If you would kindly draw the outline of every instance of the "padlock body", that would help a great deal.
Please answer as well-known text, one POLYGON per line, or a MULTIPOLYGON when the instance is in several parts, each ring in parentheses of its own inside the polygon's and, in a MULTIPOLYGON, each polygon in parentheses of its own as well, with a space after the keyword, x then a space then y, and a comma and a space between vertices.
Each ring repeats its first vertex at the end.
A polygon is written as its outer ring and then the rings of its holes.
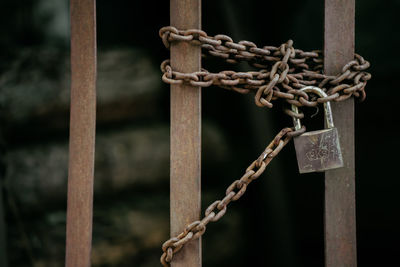
POLYGON ((298 164, 299 170, 300 173, 321 172, 332 169, 343 167, 343 160, 340 146, 338 133, 336 128, 325 129, 316 131, 306 132, 299 136, 294 138, 294 142, 298 164))

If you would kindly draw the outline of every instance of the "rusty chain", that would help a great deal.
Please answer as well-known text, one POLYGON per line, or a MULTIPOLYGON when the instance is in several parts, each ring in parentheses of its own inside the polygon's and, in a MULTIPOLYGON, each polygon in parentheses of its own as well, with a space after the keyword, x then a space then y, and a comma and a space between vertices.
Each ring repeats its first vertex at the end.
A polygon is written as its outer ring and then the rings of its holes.
POLYGON ((267 166, 272 160, 293 137, 302 134, 305 130, 304 126, 302 129, 296 131, 292 128, 285 128, 280 131, 257 159, 250 164, 241 178, 234 181, 226 190, 224 198, 220 200, 217 200, 207 207, 205 211, 204 217, 200 220, 195 221, 187 225, 183 231, 178 235, 167 240, 162 246, 163 253, 160 259, 163 266, 170 266, 170 262, 172 261, 174 254, 178 252, 187 242, 197 239, 203 235, 209 222, 215 222, 222 218, 227 211, 227 207, 230 202, 238 200, 245 192, 249 184, 260 176, 265 170, 267 166))
MULTIPOLYGON (((353 96, 363 101, 366 97, 365 88, 367 82, 371 77, 370 73, 364 71, 371 65, 361 56, 355 53, 355 58, 343 67, 341 73, 335 76, 323 74, 323 57, 322 52, 318 50, 307 52, 294 48, 292 39, 278 47, 271 46, 257 47, 253 42, 245 41, 234 42, 229 36, 223 35, 208 36, 204 31, 195 29, 185 30, 179 30, 171 26, 160 28, 159 34, 165 46, 169 48, 172 43, 178 41, 189 42, 194 45, 200 45, 206 54, 222 58, 229 63, 238 63, 245 60, 251 65, 260 69, 259 71, 237 72, 229 70, 216 73, 211 73, 204 69, 200 71, 191 73, 184 73, 173 70, 168 59, 161 64, 161 69, 163 73, 162 80, 167 83, 172 84, 188 83, 194 86, 207 87, 214 85, 244 94, 254 91, 256 106, 272 108, 272 101, 280 98, 291 104, 298 106, 316 106, 320 103, 331 101, 343 101, 353 96), (305 93, 297 90, 310 85, 317 86, 327 93, 328 97, 322 98, 310 97, 305 93)), ((297 115, 286 108, 285 113, 293 117, 303 116, 303 114, 297 115)))
MULTIPOLYGON (((204 31, 196 29, 180 30, 171 26, 160 28, 159 34, 166 48, 170 47, 171 43, 179 41, 189 42, 194 45, 200 45, 205 52, 202 56, 209 55, 221 58, 227 62, 235 64, 243 61, 260 70, 256 71, 238 72, 229 70, 216 73, 211 73, 205 69, 191 73, 184 73, 173 70, 169 60, 162 61, 161 68, 163 73, 162 80, 169 84, 178 84, 187 83, 193 86, 206 87, 214 85, 243 94, 254 92, 256 106, 272 108, 274 100, 281 99, 298 107, 303 106, 314 107, 321 103, 332 101, 343 101, 353 96, 363 101, 366 97, 365 88, 367 81, 371 78, 371 74, 365 71, 371 64, 361 56, 355 53, 355 58, 343 67, 341 73, 335 76, 323 74, 323 56, 321 51, 317 50, 305 52, 292 46, 294 41, 290 40, 278 47, 270 46, 257 47, 252 41, 240 41, 236 43, 227 35, 208 36, 204 31), (298 90, 309 85, 317 86, 327 93, 327 98, 308 94, 298 90)), ((225 197, 212 203, 205 211, 204 217, 187 225, 180 234, 167 240, 162 246, 163 253, 160 259, 163 266, 169 266, 175 254, 188 242, 203 236, 208 223, 218 221, 226 212, 228 204, 239 199, 245 192, 249 184, 263 173, 270 162, 292 138, 305 132, 304 125, 299 131, 292 128, 285 128, 281 130, 258 158, 250 164, 241 178, 233 182, 226 190, 225 197)), ((304 113, 294 113, 288 108, 284 111, 289 116, 297 118, 304 118, 304 113)))

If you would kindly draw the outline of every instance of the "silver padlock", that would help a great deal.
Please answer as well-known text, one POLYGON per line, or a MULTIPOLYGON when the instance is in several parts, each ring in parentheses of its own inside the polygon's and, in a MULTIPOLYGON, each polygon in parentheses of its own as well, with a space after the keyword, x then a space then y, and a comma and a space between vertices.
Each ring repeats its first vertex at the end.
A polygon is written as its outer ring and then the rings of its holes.
MULTIPOLYGON (((306 132, 294 138, 294 142, 298 164, 299 170, 300 173, 321 172, 332 169, 343 167, 343 162, 338 133, 337 129, 334 126, 330 102, 324 103, 325 129, 316 131, 306 132)), ((327 95, 324 91, 317 87, 311 86, 307 86, 299 90, 306 92, 307 93, 313 93, 318 95, 321 97, 327 97, 327 95)), ((296 130, 301 130, 301 124, 300 119, 293 117, 294 125, 296 130)), ((292 105, 292 111, 298 114, 298 106, 292 105)))

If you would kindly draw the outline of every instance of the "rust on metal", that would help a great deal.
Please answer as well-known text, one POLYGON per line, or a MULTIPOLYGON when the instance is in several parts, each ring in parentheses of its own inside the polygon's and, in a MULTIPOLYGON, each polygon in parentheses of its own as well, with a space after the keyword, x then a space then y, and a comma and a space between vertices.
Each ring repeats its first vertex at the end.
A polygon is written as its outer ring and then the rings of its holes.
MULTIPOLYGON (((330 101, 323 103, 324 111, 325 125, 326 129, 308 132, 294 138, 294 142, 299 170, 300 173, 321 172, 332 169, 343 167, 343 162, 339 138, 337 130, 334 125, 330 101)), ((302 92, 311 93, 319 96, 322 98, 328 98, 327 94, 320 88, 312 86, 307 86, 299 90, 302 92)), ((294 116, 293 119, 295 129, 297 130, 301 129, 301 124, 299 116, 294 116)), ((293 104, 291 108, 294 114, 299 114, 297 106, 293 104)))
POLYGON ((92 219, 93 193, 94 167, 95 128, 96 108, 96 25, 95 0, 71 0, 70 5, 71 31, 71 99, 70 122, 69 163, 68 188, 67 215, 66 246, 66 267, 89 267, 91 263, 92 219))
MULTIPOLYGON (((161 65, 163 81, 170 84, 189 84, 193 86, 207 87, 214 85, 243 94, 255 92, 255 102, 257 106, 272 108, 272 101, 279 98, 297 106, 315 106, 319 103, 324 103, 328 101, 343 101, 353 96, 358 98, 362 101, 365 97, 365 87, 371 76, 366 70, 370 66, 369 62, 359 55, 355 54, 353 58, 348 60, 335 75, 328 75, 323 72, 323 53, 318 50, 307 52, 294 48, 292 39, 278 47, 271 46, 257 47, 254 43, 247 41, 240 41, 236 44, 229 36, 223 35, 208 36, 206 32, 199 30, 179 30, 171 25, 160 29, 159 34, 164 44, 168 48, 177 43, 189 43, 195 46, 201 46, 205 56, 209 55, 221 58, 229 63, 238 63, 244 60, 257 69, 252 71, 245 72, 223 71, 216 73, 211 73, 204 69, 190 73, 181 71, 173 67, 167 59, 161 65), (317 86, 327 92, 328 96, 317 99, 309 99, 307 95, 298 89, 311 85, 317 86)), ((293 113, 286 109, 286 114, 293 116, 293 113)))
MULTIPOLYGON (((212 203, 206 210, 203 219, 198 219, 200 191, 200 179, 195 176, 200 174, 198 128, 200 120, 200 94, 199 87, 207 87, 214 85, 244 94, 254 92, 256 106, 272 108, 272 100, 282 99, 293 106, 296 110, 285 109, 285 113, 295 120, 303 118, 305 114, 297 112, 297 106, 314 107, 322 103, 327 113, 330 101, 348 103, 347 99, 354 97, 365 100, 365 87, 371 76, 366 70, 371 65, 362 56, 354 54, 353 46, 347 46, 354 36, 352 29, 354 21, 354 1, 326 1, 326 42, 332 42, 325 46, 325 72, 323 52, 317 50, 306 52, 294 48, 291 40, 278 47, 269 46, 257 47, 254 43, 247 41, 234 42, 229 36, 223 35, 208 36, 200 27, 200 20, 192 20, 199 14, 200 2, 172 0, 171 5, 171 25, 160 29, 159 34, 165 46, 171 49, 171 60, 166 60, 161 64, 162 80, 171 85, 171 237, 162 245, 161 263, 165 266, 200 266, 201 262, 199 243, 208 223, 216 221, 223 217, 230 202, 238 199, 243 195, 249 183, 261 175, 270 161, 286 144, 293 137, 297 137, 305 132, 305 127, 284 128, 258 159, 249 166, 242 178, 233 182, 227 189, 225 197, 212 203), (217 73, 211 73, 204 69, 200 69, 200 46, 206 55, 219 57, 229 63, 237 63, 245 61, 257 69, 249 72, 222 71, 217 73), (310 96, 304 91, 308 87, 317 87, 322 93, 310 96), (185 18, 194 23, 184 23, 185 18)), ((353 111, 349 109, 349 104, 343 104, 344 109, 339 112, 340 107, 337 103, 334 108, 338 123, 338 132, 333 125, 333 120, 326 117, 329 129, 309 133, 304 135, 309 141, 320 144, 315 149, 308 147, 308 157, 312 160, 324 160, 328 153, 330 158, 328 163, 322 162, 314 170, 339 167, 343 165, 338 138, 344 139, 344 152, 350 159, 339 173, 346 179, 354 172, 353 124, 353 111), (317 134, 318 138, 311 136, 317 134)), ((327 237, 328 251, 335 250, 331 258, 337 259, 338 264, 329 264, 329 266, 354 266, 348 263, 356 256, 347 248, 353 244, 351 239, 353 232, 355 238, 354 220, 354 205, 344 210, 347 214, 340 214, 345 201, 341 198, 336 205, 334 198, 345 192, 347 199, 352 197, 354 202, 354 179, 348 183, 333 181, 336 177, 327 173, 326 221, 335 216, 325 228, 336 240, 331 242, 332 236, 327 237), (338 218, 349 221, 337 223, 338 218), (343 242, 335 242, 344 236, 343 242), (341 190, 343 185, 347 186, 347 190, 341 190)))
MULTIPOLYGON (((188 223, 199 219, 201 210, 201 117, 201 91, 199 87, 188 84, 171 84, 171 128, 170 132, 171 148, 170 189, 170 212, 171 236, 177 235, 188 223)), ((173 26, 185 29, 201 29, 201 0, 170 0, 170 21, 173 26)), ((173 68, 183 72, 193 72, 200 71, 201 65, 201 50, 200 46, 194 46, 185 42, 177 42, 171 45, 171 64, 173 68)), ((177 267, 201 267, 201 240, 197 239, 188 243, 174 259, 172 266, 177 267)))
POLYGON ((202 219, 188 222, 171 238, 164 243, 162 247, 163 253, 161 257, 161 264, 166 267, 175 262, 175 252, 178 259, 181 250, 190 244, 189 242, 200 239, 203 234, 205 233, 207 224, 211 222, 215 222, 221 219, 225 215, 229 203, 240 199, 245 192, 250 183, 260 177, 266 168, 273 159, 292 138, 302 134, 306 128, 302 128, 298 130, 291 128, 283 128, 275 137, 257 159, 250 164, 241 178, 236 180, 227 188, 223 199, 214 201, 213 203, 208 206, 202 219))
POLYGON ((342 167, 343 165, 342 155, 338 138, 338 133, 336 128, 331 128, 315 131, 307 132, 295 138, 294 137, 294 142, 299 171, 300 173, 321 172, 328 170, 342 167))
MULTIPOLYGON (((345 101, 333 104, 332 109, 335 123, 339 133, 343 155, 344 167, 339 169, 327 171, 325 175, 325 259, 326 267, 346 266, 353 267, 357 265, 356 246, 355 191, 354 135, 354 100, 350 98, 345 101)), ((335 75, 341 72, 342 68, 354 58, 354 23, 355 5, 354 0, 325 0, 325 25, 324 66, 326 75, 335 75)))

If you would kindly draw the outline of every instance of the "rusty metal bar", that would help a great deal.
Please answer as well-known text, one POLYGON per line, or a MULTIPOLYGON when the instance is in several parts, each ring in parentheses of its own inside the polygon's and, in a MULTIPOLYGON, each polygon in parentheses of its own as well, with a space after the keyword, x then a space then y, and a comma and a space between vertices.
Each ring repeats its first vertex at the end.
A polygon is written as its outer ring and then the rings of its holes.
MULTIPOLYGON (((344 163, 344 167, 336 170, 327 171, 325 175, 325 263, 326 267, 334 267, 343 266, 352 267, 357 266, 356 251, 356 230, 355 207, 355 172, 354 149, 354 99, 349 99, 346 101, 333 103, 332 107, 333 111, 334 121, 339 133, 344 163)), ((354 32, 355 0, 325 0, 325 46, 324 44, 325 70, 326 74, 331 75, 339 73, 344 65, 354 58, 354 32)))
MULTIPOLYGON (((171 146, 170 189, 170 196, 171 236, 175 236, 181 232, 187 224, 199 219, 201 208, 201 99, 201 88, 188 85, 171 85, 171 128, 170 132, 171 146)), ((171 25, 180 29, 201 29, 201 0, 170 0, 170 19, 171 25)), ((201 66, 201 51, 200 46, 194 46, 186 42, 176 42, 171 45, 171 65, 173 69, 182 72, 192 72, 199 71, 201 66)), ((190 242, 175 256, 171 266, 175 267, 201 267, 201 238, 190 242)))
POLYGON ((66 246, 66 267, 89 267, 91 263, 92 219, 94 166, 95 125, 96 113, 96 23, 95 0, 70 0, 71 33, 71 99, 70 122, 69 165, 68 188, 66 246))

